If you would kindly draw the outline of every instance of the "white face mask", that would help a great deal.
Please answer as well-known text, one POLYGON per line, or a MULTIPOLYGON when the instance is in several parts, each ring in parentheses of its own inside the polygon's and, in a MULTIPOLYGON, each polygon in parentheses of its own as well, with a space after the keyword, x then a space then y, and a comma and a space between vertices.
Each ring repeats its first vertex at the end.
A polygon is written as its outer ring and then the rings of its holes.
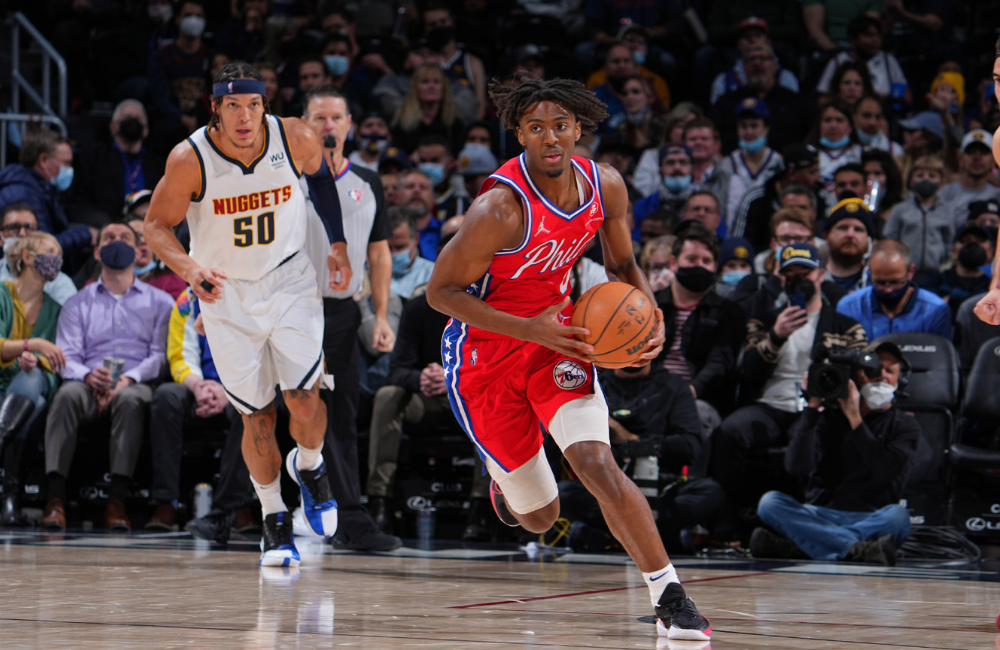
POLYGON ((869 407, 874 410, 881 410, 892 402, 895 395, 896 387, 886 382, 875 382, 866 384, 861 388, 860 392, 861 396, 869 407))

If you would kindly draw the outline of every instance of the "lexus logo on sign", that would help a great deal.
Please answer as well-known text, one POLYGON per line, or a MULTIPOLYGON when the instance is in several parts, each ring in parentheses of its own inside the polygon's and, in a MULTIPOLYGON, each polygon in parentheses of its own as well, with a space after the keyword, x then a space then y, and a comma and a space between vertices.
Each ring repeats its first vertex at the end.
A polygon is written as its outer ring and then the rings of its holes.
POLYGON ((988 523, 983 519, 979 517, 972 517, 967 520, 965 524, 968 530, 974 532, 980 532, 986 529, 988 523))

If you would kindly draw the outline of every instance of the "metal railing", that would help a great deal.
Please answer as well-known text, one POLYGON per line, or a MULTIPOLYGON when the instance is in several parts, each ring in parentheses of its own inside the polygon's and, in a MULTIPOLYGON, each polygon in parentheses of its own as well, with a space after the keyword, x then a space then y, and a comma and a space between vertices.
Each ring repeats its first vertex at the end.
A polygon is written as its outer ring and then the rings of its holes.
POLYGON ((22 140, 29 125, 34 124, 46 124, 54 127, 64 136, 68 135, 67 129, 63 121, 57 117, 48 115, 31 115, 11 113, 0 113, 0 168, 6 165, 7 157, 7 148, 9 136, 9 129, 11 125, 18 123, 22 140))
POLYGON ((15 114, 21 113, 20 96, 22 91, 31 99, 44 114, 52 117, 65 118, 67 110, 67 67, 64 59, 22 12, 15 12, 13 16, 12 35, 12 109, 15 114), (36 90, 20 70, 21 57, 20 44, 22 29, 35 42, 41 51, 42 63, 42 81, 41 94, 36 90), (51 70, 52 63, 56 68, 58 76, 57 86, 58 112, 52 109, 51 94, 52 79, 51 70))

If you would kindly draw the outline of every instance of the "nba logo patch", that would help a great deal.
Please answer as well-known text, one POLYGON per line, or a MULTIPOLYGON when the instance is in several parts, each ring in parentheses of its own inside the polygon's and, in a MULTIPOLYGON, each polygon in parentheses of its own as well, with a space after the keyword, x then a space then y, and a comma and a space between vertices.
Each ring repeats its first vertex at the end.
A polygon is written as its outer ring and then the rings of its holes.
POLYGON ((352 199, 357 203, 360 203, 363 195, 361 190, 357 188, 354 188, 348 191, 348 196, 352 199))
POLYGON ((476 365, 477 360, 478 356, 478 350, 474 348, 472 351, 471 355, 471 359, 470 361, 471 365, 476 365))
POLYGON ((585 384, 588 378, 588 374, 580 364, 571 360, 565 359, 556 364, 553 373, 556 384, 561 388, 565 390, 573 390, 585 384))

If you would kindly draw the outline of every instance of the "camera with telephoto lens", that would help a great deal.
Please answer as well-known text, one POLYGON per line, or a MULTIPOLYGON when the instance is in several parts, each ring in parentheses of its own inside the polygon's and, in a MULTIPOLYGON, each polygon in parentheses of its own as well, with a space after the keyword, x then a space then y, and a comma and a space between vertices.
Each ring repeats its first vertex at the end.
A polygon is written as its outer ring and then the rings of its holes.
POLYGON ((882 363, 877 354, 860 350, 832 351, 820 344, 816 346, 813 356, 814 362, 808 369, 808 383, 806 389, 808 397, 817 397, 830 402, 844 398, 848 395, 849 382, 856 371, 862 371, 869 379, 878 377, 882 371, 882 363))

